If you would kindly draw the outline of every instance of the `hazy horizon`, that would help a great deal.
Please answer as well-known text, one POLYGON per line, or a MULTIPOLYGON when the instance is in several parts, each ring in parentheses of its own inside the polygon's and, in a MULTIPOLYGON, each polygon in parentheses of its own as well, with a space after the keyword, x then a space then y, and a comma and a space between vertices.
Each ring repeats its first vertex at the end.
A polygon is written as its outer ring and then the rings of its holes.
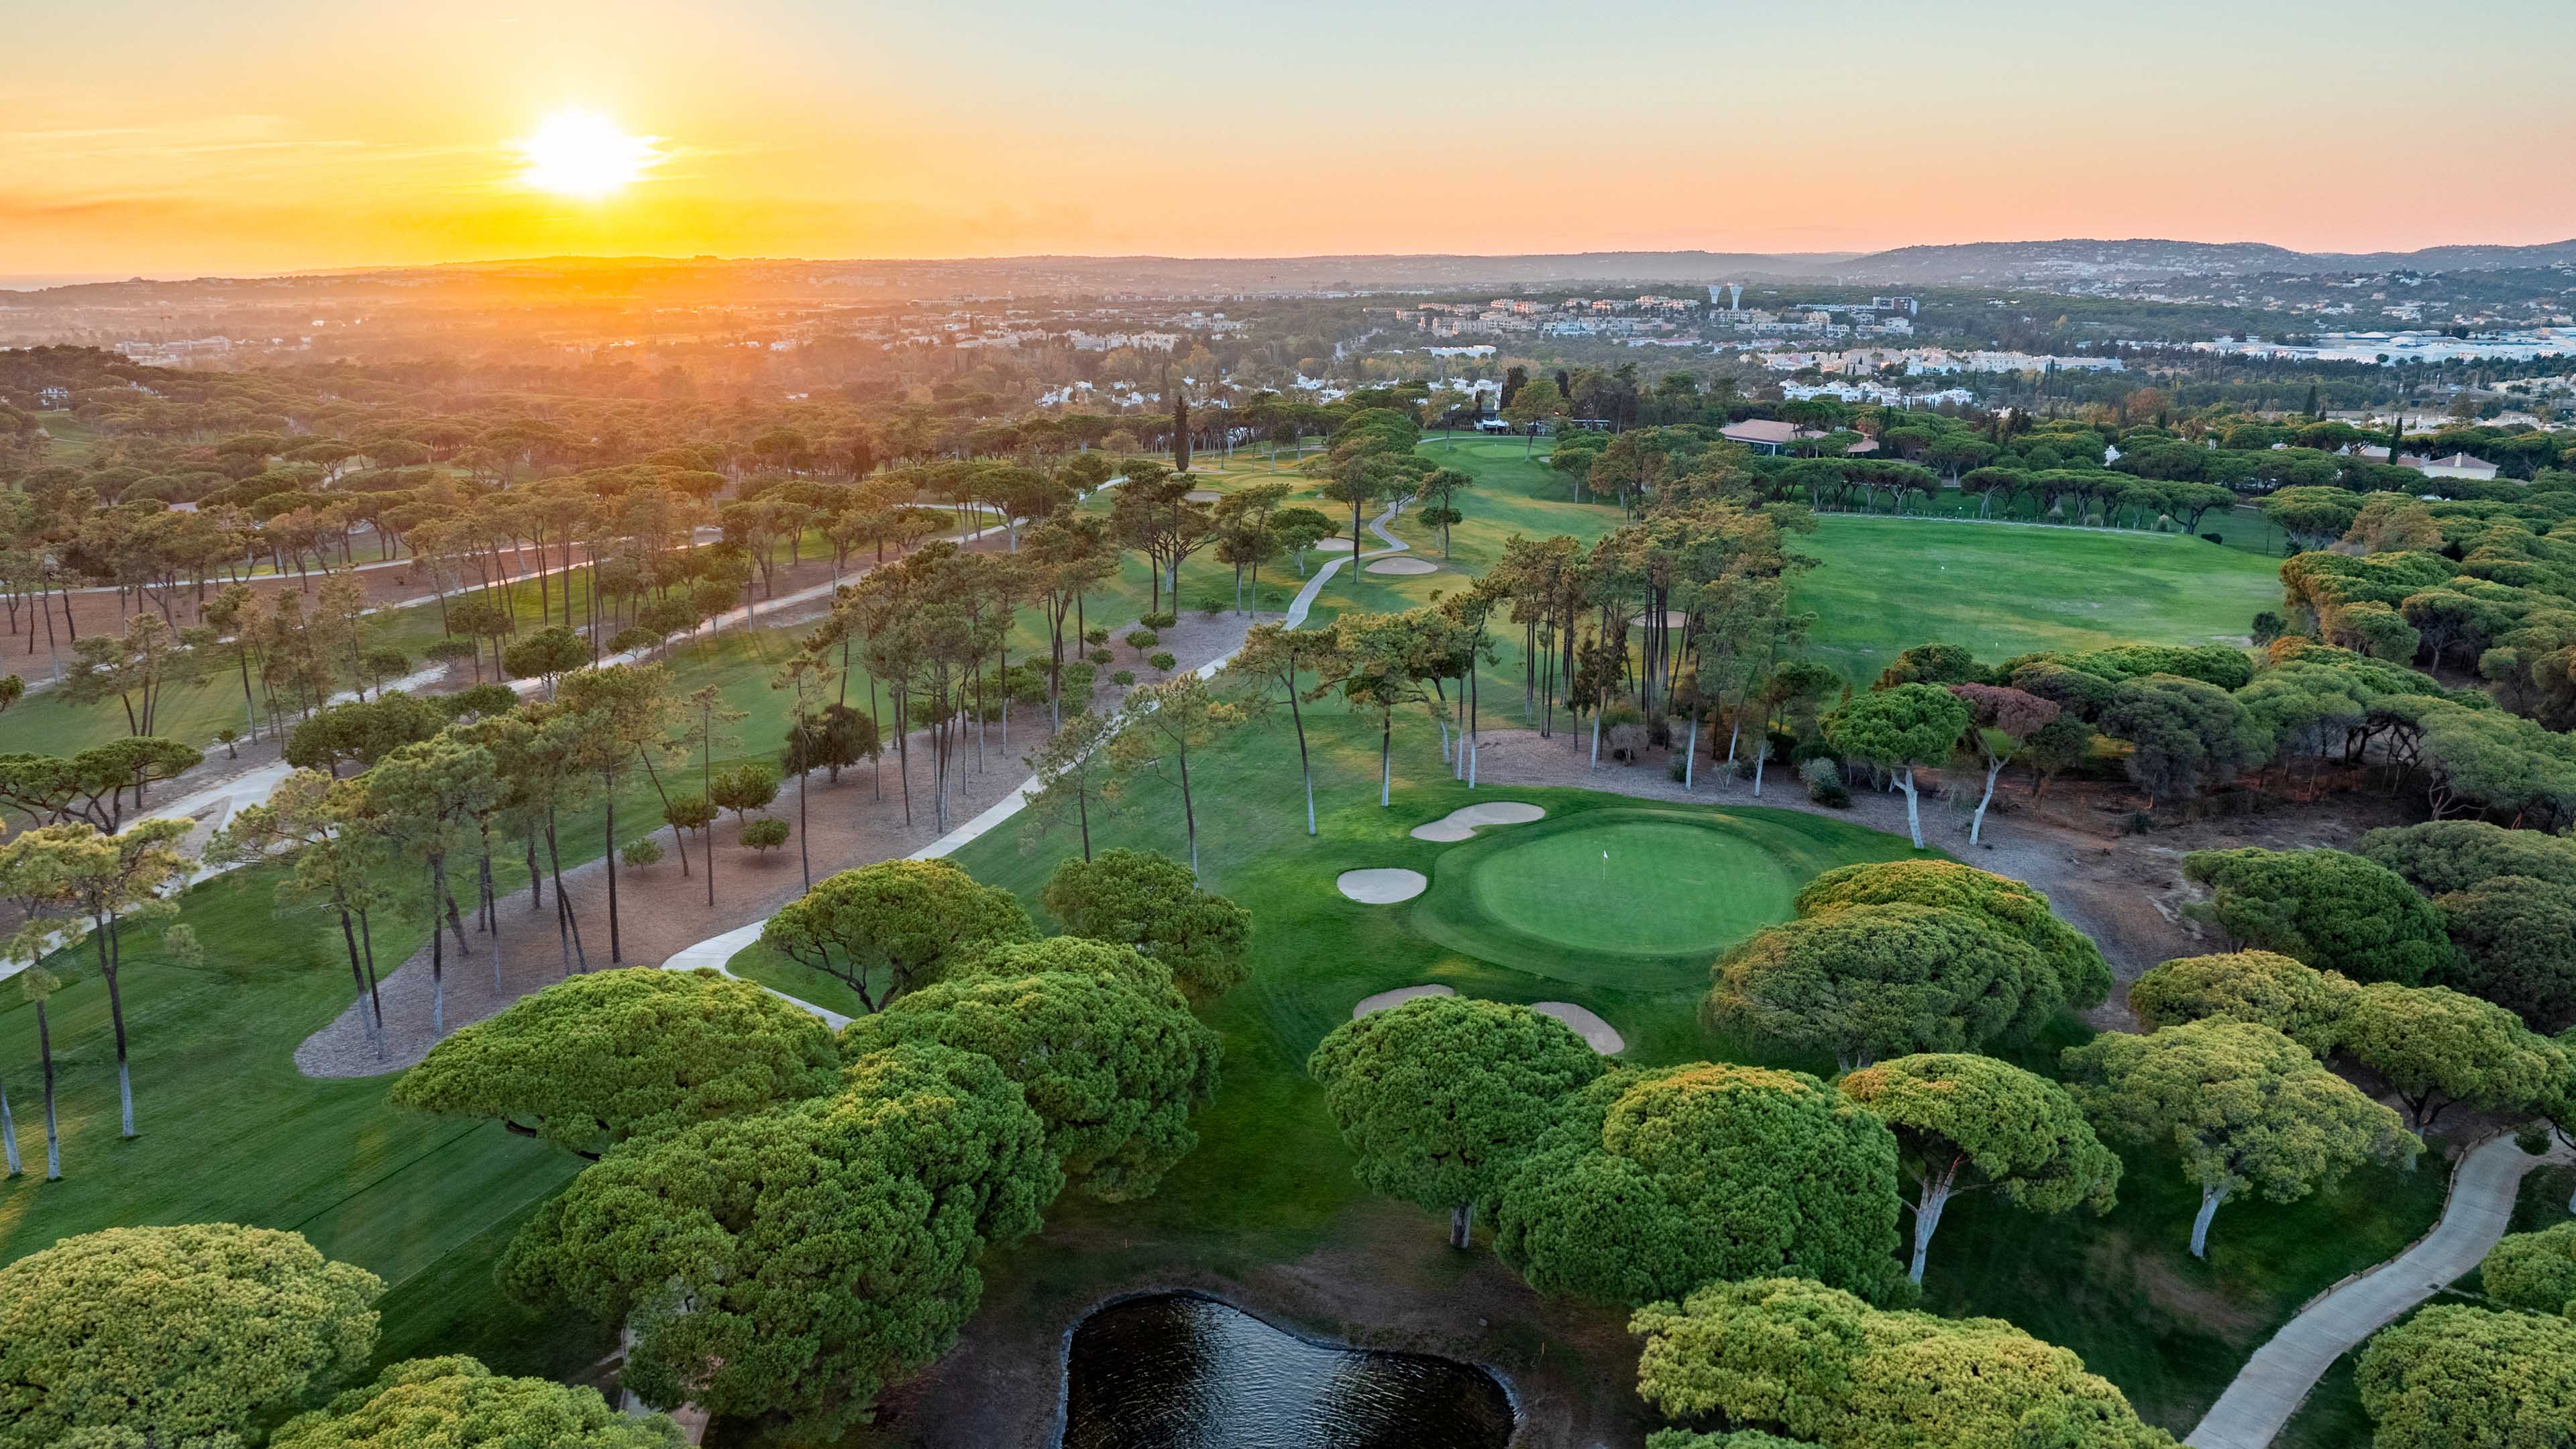
POLYGON ((215 11, 154 0, 98 0, 14 36, 21 85, 0 163, 0 274, 15 278, 248 275, 566 254, 809 257, 1520 255, 1597 251, 1848 252, 2008 238, 2260 239, 2301 251, 2374 252, 2454 243, 2529 244, 2576 236, 2566 194, 2519 180, 2525 156, 2562 153, 2576 137, 2545 56, 2576 50, 2576 11, 2554 0, 2493 0, 2482 18, 2520 40, 2467 87, 2390 70, 2418 13, 2388 0, 2177 1, 2147 23, 2012 0, 1960 15, 1886 4, 1825 31, 1801 15, 1729 15, 1664 0, 1607 19, 1507 5, 1472 20, 1326 0, 1284 19, 1263 11, 1180 15, 1132 0, 1076 9, 964 0, 934 15, 893 6, 754 0, 715 16, 679 3, 460 1, 428 11, 354 11, 309 0, 251 0, 215 11), (2401 100, 2428 85, 2439 93, 2441 127, 2401 100))

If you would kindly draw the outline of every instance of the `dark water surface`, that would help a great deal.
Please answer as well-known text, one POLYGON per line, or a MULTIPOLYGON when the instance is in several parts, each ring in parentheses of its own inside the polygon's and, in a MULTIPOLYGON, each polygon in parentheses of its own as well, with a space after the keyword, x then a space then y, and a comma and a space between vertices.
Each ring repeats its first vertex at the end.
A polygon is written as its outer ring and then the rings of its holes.
POLYGON ((1073 1334, 1068 1363, 1066 1449, 1502 1449, 1511 1436, 1515 1417, 1507 1394, 1491 1375, 1473 1365, 1427 1356, 1339 1348, 1305 1342, 1220 1302, 1182 1293, 1130 1299, 1091 1314, 1073 1334))

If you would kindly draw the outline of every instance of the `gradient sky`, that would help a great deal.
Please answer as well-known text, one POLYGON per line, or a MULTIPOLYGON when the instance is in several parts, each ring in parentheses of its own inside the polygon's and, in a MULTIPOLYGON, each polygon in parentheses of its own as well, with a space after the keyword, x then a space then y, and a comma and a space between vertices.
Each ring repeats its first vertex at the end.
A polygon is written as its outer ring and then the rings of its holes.
POLYGON ((452 0, 394 5, 363 0, 88 0, 36 9, 26 0, 0 59, 0 276, 236 273, 580 252, 865 257, 1071 253, 1209 255, 1626 249, 1857 250, 1920 242, 2147 235, 2353 250, 2576 237, 2576 115, 2562 89, 2576 45, 2576 0, 2475 0, 2444 10, 2385 0, 2186 0, 2113 8, 2031 0, 1847 0, 1828 6, 1634 0, 1624 6, 1313 0, 1291 7, 973 0, 894 6, 867 0, 452 0), (646 180, 595 204, 530 190, 510 143, 567 106, 600 111, 669 153, 646 180))

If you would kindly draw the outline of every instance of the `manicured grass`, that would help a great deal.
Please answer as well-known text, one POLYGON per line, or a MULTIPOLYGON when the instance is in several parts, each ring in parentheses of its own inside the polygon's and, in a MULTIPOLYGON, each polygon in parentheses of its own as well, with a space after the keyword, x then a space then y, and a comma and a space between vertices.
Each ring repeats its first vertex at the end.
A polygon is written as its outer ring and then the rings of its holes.
POLYGON ((1763 926, 1787 918, 1797 886, 1833 865, 1906 856, 1903 841, 1814 816, 1783 812, 1623 807, 1592 808, 1526 825, 1491 827, 1437 857, 1431 888, 1412 910, 1416 929, 1437 942, 1552 981, 1704 990, 1711 958, 1763 926))
POLYGON ((1725 946, 1782 915, 1791 892, 1785 871, 1756 845, 1659 812, 1621 812, 1621 818, 1511 845, 1479 865, 1472 878, 1472 898, 1505 926, 1563 946, 1650 956, 1703 953, 1725 946))
POLYGON ((2277 562, 2180 535, 1830 515, 1794 548, 1821 562, 1798 578, 1794 604, 1816 614, 1810 654, 1864 685, 1901 649, 1929 640, 1964 645, 1985 662, 2041 650, 2097 648, 2124 642, 2194 644, 2242 641, 2256 612, 2279 605, 2277 562))
MULTIPOLYGON (((781 955, 756 941, 729 958, 726 968, 736 975, 846 1016, 856 1017, 867 1014, 867 1009, 854 990, 841 980, 781 955)), ((871 981, 874 990, 878 983, 871 981)))
MULTIPOLYGON (((495 1360, 556 1373, 598 1358, 613 1335, 572 1315, 526 1315, 504 1304, 490 1278, 493 1226, 527 1211, 573 1176, 577 1159, 491 1124, 395 1112, 386 1097, 391 1078, 315 1081, 296 1072, 294 1047, 344 1008, 352 991, 335 925, 316 914, 278 915, 271 897, 279 872, 270 867, 218 877, 187 892, 181 918, 199 931, 206 964, 191 971, 167 960, 157 926, 129 934, 122 977, 141 1136, 120 1140, 107 993, 91 970, 55 998, 51 1008, 66 1176, 43 1182, 43 1125, 32 1010, 10 985, 0 1003, 0 1045, 28 1174, 0 1186, 0 1261, 17 1258, 66 1236, 119 1225, 223 1221, 297 1230, 327 1255, 376 1271, 388 1284, 382 1355, 393 1358, 452 1341, 454 1328, 469 1323, 495 1360)), ((379 918, 374 938, 380 962, 399 961, 419 942, 419 932, 379 918)), ((81 951, 54 963, 54 970, 86 964, 81 951)))

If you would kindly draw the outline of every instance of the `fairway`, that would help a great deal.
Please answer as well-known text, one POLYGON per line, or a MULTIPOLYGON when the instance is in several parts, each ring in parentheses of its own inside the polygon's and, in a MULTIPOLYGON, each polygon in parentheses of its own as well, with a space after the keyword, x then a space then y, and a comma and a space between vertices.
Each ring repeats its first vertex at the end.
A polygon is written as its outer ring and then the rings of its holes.
POLYGON ((1824 515, 1814 533, 1794 539, 1793 550, 1820 561, 1796 581, 1795 605, 1817 616, 1810 635, 1811 654, 1864 686, 1902 649, 1928 640, 1962 645, 1986 663, 2040 650, 2083 650, 2132 641, 2180 645, 2245 641, 2254 613, 2280 605, 2278 561, 2182 535, 2046 526, 1824 515))
POLYGON ((1616 818, 1514 843, 1474 865, 1469 889, 1473 902, 1499 924, 1530 936, 1592 953, 1658 956, 1713 952, 1788 914, 1793 887, 1781 866, 1754 843, 1698 822, 1640 812, 1603 811, 1585 819, 1616 818))

